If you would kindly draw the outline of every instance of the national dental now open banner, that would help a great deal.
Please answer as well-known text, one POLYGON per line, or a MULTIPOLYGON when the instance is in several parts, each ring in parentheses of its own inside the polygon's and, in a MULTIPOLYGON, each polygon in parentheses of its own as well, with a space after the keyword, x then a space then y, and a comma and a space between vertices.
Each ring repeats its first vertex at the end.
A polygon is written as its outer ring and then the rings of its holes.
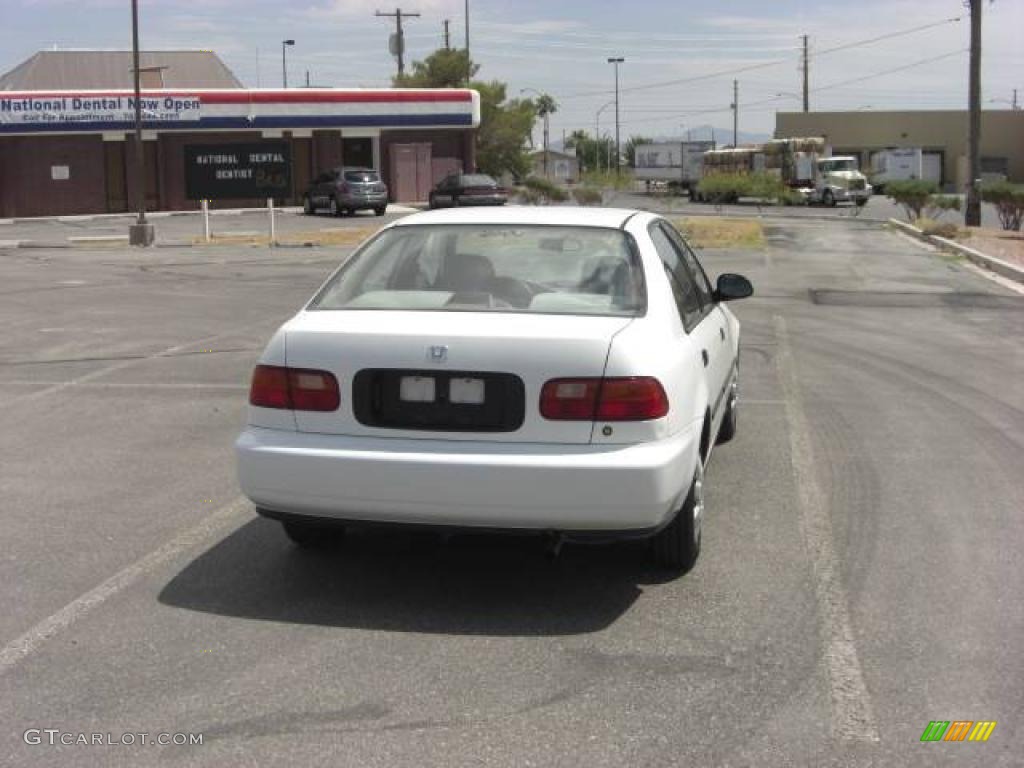
MULTIPOLYGON (((0 95, 0 124, 55 125, 82 123, 129 123, 135 120, 135 96, 106 95, 84 96, 13 97, 0 95)), ((200 121, 201 101, 198 96, 180 95, 144 96, 141 101, 143 122, 150 123, 200 121)))

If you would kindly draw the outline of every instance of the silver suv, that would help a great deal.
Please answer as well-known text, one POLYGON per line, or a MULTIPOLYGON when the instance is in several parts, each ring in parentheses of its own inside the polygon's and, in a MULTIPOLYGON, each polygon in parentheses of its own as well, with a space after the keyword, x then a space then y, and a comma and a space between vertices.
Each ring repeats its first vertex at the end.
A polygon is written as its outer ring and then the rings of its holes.
POLYGON ((379 216, 384 215, 388 201, 388 190, 376 170, 366 168, 340 167, 321 174, 314 179, 304 196, 304 211, 308 216, 321 209, 326 209, 333 215, 353 214, 357 211, 371 209, 379 216))

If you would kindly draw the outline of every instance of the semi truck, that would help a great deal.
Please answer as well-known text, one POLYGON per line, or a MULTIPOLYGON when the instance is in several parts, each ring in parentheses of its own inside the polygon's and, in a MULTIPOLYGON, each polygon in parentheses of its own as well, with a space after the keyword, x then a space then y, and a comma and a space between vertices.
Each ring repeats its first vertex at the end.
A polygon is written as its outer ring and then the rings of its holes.
POLYGON ((648 190, 656 184, 665 184, 672 188, 685 190, 691 195, 702 177, 703 159, 706 152, 714 149, 716 145, 714 141, 680 141, 676 142, 658 142, 636 145, 634 178, 645 183, 648 190))
POLYGON ((865 176, 859 171, 856 158, 849 156, 833 156, 823 138, 790 138, 771 140, 765 143, 704 152, 702 177, 707 177, 719 174, 745 174, 763 173, 780 179, 785 185, 799 193, 806 203, 833 206, 843 201, 864 205, 872 194, 872 187, 865 176))

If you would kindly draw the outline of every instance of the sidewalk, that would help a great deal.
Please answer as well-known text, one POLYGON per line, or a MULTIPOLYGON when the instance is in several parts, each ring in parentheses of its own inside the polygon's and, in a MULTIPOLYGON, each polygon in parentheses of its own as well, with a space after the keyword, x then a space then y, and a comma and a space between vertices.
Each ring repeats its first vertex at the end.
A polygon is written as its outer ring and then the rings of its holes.
MULTIPOLYGON (((0 219, 0 248, 56 248, 121 246, 128 244, 128 227, 137 219, 133 213, 106 214, 0 219)), ((293 241, 300 237, 315 244, 324 239, 318 233, 337 233, 342 230, 361 230, 372 229, 419 210, 411 205, 388 205, 386 216, 378 217, 371 212, 336 218, 325 215, 305 216, 300 207, 275 208, 275 228, 280 241, 293 241)), ((225 209, 210 211, 210 229, 214 242, 228 240, 237 243, 240 238, 269 242, 269 224, 267 208, 225 209)), ((194 245, 204 237, 202 211, 155 211, 146 215, 156 229, 156 247, 177 247, 194 245)))

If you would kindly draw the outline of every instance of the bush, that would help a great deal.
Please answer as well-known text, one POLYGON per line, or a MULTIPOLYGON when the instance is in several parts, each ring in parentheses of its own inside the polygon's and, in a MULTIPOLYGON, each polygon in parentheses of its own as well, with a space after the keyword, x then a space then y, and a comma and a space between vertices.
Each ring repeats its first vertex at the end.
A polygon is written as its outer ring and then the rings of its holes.
POLYGON ((926 202, 924 208, 924 216, 926 219, 937 220, 945 213, 952 210, 957 211, 961 211, 961 200, 959 196, 936 195, 931 195, 926 202))
POLYGON ((603 195, 600 189, 588 186, 576 187, 572 192, 573 198, 577 204, 582 206, 597 205, 601 205, 603 201, 603 195))
POLYGON ((560 187, 549 180, 532 176, 525 179, 523 183, 523 188, 519 193, 519 197, 525 204, 536 205, 542 205, 554 202, 564 202, 568 197, 567 193, 560 187))
POLYGON ((599 189, 612 189, 620 191, 631 190, 636 182, 630 169, 623 168, 621 174, 616 174, 614 170, 589 171, 582 174, 581 183, 585 186, 595 187, 599 189))
POLYGON ((1015 185, 1005 181, 983 184, 980 191, 982 201, 991 203, 996 207, 1002 228, 1009 231, 1020 231, 1024 217, 1024 185, 1015 185))
POLYGON ((955 223, 946 221, 937 221, 928 217, 922 217, 915 222, 915 226, 927 235, 932 235, 942 237, 948 239, 953 239, 959 234, 959 228, 955 223))
POLYGON ((896 203, 903 207, 909 221, 915 221, 921 217, 922 211, 929 202, 934 198, 938 188, 934 182, 923 180, 902 180, 889 182, 886 186, 886 195, 896 203))
POLYGON ((697 192, 701 199, 717 204, 735 202, 742 196, 748 196, 750 188, 750 176, 743 174, 714 174, 701 179, 697 186, 697 192))

